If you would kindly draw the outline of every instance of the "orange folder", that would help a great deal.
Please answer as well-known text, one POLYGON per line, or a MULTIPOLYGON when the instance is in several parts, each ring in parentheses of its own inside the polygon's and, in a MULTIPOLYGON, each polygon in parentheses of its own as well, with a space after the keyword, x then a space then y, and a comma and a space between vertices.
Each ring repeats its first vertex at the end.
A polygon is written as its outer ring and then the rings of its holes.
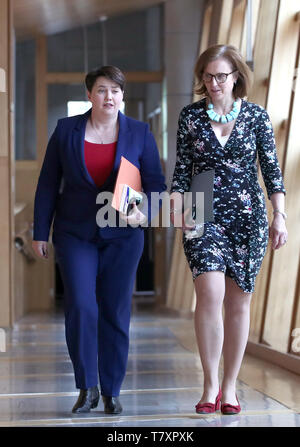
POLYGON ((112 202, 111 206, 117 210, 121 209, 120 208, 120 204, 124 185, 128 185, 133 189, 138 192, 142 191, 141 177, 139 169, 133 164, 124 157, 122 155, 118 175, 116 181, 112 202))

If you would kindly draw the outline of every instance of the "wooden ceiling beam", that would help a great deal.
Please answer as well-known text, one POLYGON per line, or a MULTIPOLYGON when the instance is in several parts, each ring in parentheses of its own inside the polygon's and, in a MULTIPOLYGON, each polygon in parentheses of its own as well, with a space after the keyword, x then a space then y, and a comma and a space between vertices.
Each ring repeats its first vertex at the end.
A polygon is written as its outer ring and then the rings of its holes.
MULTIPOLYGON (((81 72, 48 72, 46 75, 46 82, 49 84, 80 84, 84 83, 85 73, 81 72)), ((131 82, 142 83, 140 82, 149 83, 157 83, 162 82, 163 78, 163 71, 130 71, 128 72, 124 72, 127 83, 131 82)))

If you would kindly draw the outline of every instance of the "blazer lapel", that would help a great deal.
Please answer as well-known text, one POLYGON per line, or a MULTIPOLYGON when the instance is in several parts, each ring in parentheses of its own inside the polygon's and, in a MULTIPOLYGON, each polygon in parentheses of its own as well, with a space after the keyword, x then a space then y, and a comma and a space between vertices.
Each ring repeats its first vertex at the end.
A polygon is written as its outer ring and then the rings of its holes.
POLYGON ((119 130, 118 139, 115 158, 113 169, 111 173, 108 177, 104 184, 98 189, 103 191, 103 190, 107 189, 111 190, 115 183, 120 164, 121 158, 131 146, 131 138, 132 136, 131 131, 129 128, 126 116, 119 111, 118 115, 119 125, 119 130))
POLYGON ((77 160, 80 170, 84 178, 91 188, 98 191, 103 190, 115 182, 120 163, 121 157, 131 145, 131 132, 128 125, 126 116, 119 111, 118 115, 119 125, 119 132, 115 159, 113 169, 111 173, 103 185, 99 188, 90 175, 87 169, 84 156, 84 144, 86 125, 91 113, 91 108, 89 111, 79 117, 74 129, 72 142, 75 156, 77 160))
POLYGON ((118 117, 119 121, 119 131, 117 147, 115 160, 114 167, 114 172, 118 171, 121 159, 121 156, 125 154, 128 149, 131 145, 131 139, 132 135, 128 125, 128 122, 126 116, 120 112, 119 113, 118 117))
POLYGON ((79 116, 73 132, 73 136, 72 141, 74 153, 80 170, 86 182, 94 189, 98 189, 96 184, 95 184, 86 167, 84 155, 84 145, 86 125, 88 120, 91 113, 91 108, 84 114, 79 116))

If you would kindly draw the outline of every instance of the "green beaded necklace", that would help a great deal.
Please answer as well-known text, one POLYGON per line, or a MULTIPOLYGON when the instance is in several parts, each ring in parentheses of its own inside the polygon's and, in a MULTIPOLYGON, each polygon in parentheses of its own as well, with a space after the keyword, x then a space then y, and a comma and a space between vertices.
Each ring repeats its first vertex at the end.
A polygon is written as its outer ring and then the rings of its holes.
POLYGON ((232 109, 228 114, 224 115, 220 115, 214 111, 214 107, 212 103, 208 103, 208 108, 206 111, 207 114, 211 120, 216 122, 220 122, 224 124, 233 120, 236 119, 239 113, 238 106, 238 101, 234 101, 232 109))

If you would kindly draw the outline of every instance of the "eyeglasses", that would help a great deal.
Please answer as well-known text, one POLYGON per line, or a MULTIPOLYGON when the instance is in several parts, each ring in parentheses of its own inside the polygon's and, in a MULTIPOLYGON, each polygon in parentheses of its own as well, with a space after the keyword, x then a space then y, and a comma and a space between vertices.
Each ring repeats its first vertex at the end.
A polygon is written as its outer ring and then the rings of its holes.
POLYGON ((223 83, 224 83, 227 81, 227 77, 231 74, 239 70, 235 70, 229 73, 218 73, 215 75, 208 73, 203 73, 203 77, 202 78, 204 82, 211 82, 214 77, 215 79, 218 84, 223 83))

